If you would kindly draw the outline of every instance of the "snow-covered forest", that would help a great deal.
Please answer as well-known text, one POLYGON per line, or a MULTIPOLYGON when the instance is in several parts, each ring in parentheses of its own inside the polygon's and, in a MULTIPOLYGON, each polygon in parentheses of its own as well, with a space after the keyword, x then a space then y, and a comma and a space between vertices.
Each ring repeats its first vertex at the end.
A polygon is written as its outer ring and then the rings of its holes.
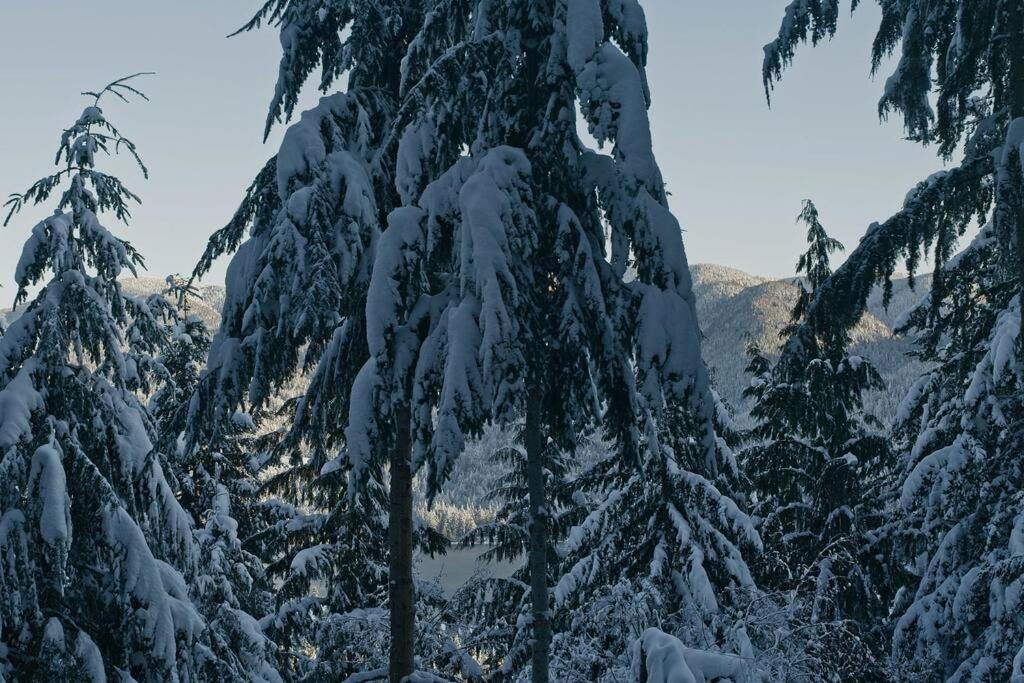
MULTIPOLYGON (((4 211, 3 248, 24 244, 13 275, 14 309, 0 313, 0 682, 554 682, 1024 681, 1024 0, 874 0, 882 12, 866 66, 879 73, 878 115, 900 120, 906 141, 932 149, 946 168, 909 187, 901 211, 867 227, 849 250, 829 233, 829 215, 809 199, 791 210, 807 240, 790 279, 758 278, 719 266, 691 266, 661 169, 649 111, 659 94, 646 75, 650 45, 643 0, 266 0, 238 31, 279 33, 280 63, 268 110, 251 112, 282 139, 247 187, 221 187, 239 206, 181 274, 155 278, 130 238, 147 227, 131 217, 147 187, 146 140, 130 135, 160 75, 135 73, 83 94, 84 110, 55 133, 54 173, 14 189, 4 211), (305 111, 301 94, 312 82, 323 96, 305 111), (230 261, 223 286, 210 275, 218 258, 230 261)), ((762 77, 767 108, 791 65, 825 52, 858 0, 777 0, 779 23, 767 28, 762 77)))

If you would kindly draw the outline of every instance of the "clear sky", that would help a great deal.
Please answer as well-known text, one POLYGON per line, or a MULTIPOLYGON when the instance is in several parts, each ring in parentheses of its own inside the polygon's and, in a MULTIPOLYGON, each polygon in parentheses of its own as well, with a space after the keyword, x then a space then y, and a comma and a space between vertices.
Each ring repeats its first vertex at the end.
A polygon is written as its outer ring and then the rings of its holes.
MULTIPOLYGON (((760 84, 761 47, 774 36, 786 0, 645 0, 651 39, 649 74, 654 101, 652 113, 655 146, 692 263, 713 262, 768 276, 790 276, 804 236, 793 223, 803 197, 815 199, 827 227, 851 249, 871 221, 883 219, 897 209, 909 188, 942 165, 932 151, 904 141, 899 120, 879 124, 875 105, 885 76, 869 79, 869 51, 878 9, 866 2, 852 19, 845 14, 836 40, 803 52, 776 91, 769 110, 760 84)), ((148 182, 127 170, 123 178, 145 200, 125 234, 146 256, 151 276, 190 271, 211 232, 227 222, 249 182, 277 146, 279 128, 266 146, 260 141, 265 114, 276 76, 279 47, 273 30, 226 39, 259 5, 261 0, 0 0, 0 196, 21 190, 49 171, 61 130, 75 119, 86 101, 77 94, 134 71, 158 72, 140 83, 153 101, 132 106, 108 105, 108 114, 137 145, 152 173, 148 182)), ((28 209, 0 233, 0 305, 9 305, 14 292, 13 271, 26 235, 48 208, 28 209)), ((223 264, 206 281, 220 281, 223 264)))

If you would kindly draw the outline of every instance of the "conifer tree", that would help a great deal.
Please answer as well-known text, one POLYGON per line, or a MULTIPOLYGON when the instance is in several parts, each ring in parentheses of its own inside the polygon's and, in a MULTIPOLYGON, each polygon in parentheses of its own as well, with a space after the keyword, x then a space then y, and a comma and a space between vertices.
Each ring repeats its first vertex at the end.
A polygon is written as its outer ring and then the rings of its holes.
MULTIPOLYGON (((523 418, 529 512, 529 577, 532 680, 545 681, 551 674, 552 602, 547 569, 554 498, 545 481, 545 453, 573 453, 577 436, 596 426, 606 431, 617 453, 592 480, 605 501, 575 536, 569 572, 559 583, 557 606, 586 606, 601 587, 648 574, 651 568, 673 598, 692 593, 670 579, 679 563, 690 578, 714 574, 718 586, 751 584, 738 544, 757 547, 756 535, 733 502, 712 483, 728 477, 732 467, 713 430, 714 406, 700 354, 693 296, 678 224, 669 212, 663 183, 653 156, 647 116, 646 31, 642 9, 636 2, 581 1, 544 3, 517 0, 500 3, 449 2, 428 15, 408 57, 397 145, 397 184, 406 207, 391 216, 392 246, 379 249, 375 277, 383 257, 395 265, 378 325, 386 333, 372 352, 366 387, 390 387, 396 365, 411 384, 415 467, 426 467, 433 492, 439 490, 466 440, 490 421, 506 425, 523 418), (610 155, 587 149, 575 129, 578 104, 598 141, 612 143, 610 155), (666 497, 671 491, 683 513, 673 518, 666 497), (463 8, 471 23, 459 29, 455 8, 463 8), (683 515, 690 515, 695 533, 682 535, 683 515), (640 277, 625 277, 631 264, 640 277)), ((373 420, 349 426, 369 444, 384 431, 373 420)), ((630 642, 614 643, 627 658, 630 642)))
POLYGON ((280 681, 273 643, 264 634, 257 620, 271 612, 273 600, 261 559, 243 547, 243 543, 275 520, 257 498, 256 460, 252 418, 237 412, 213 442, 188 450, 184 440, 190 401, 209 351, 210 337, 202 319, 189 312, 191 300, 202 296, 189 281, 169 275, 165 295, 176 303, 167 341, 158 359, 167 373, 166 383, 149 400, 158 429, 161 451, 169 455, 169 468, 175 474, 177 499, 197 524, 196 536, 200 558, 193 574, 188 577, 193 603, 208 622, 208 644, 213 655, 202 677, 210 681, 232 681, 239 680, 280 681))
MULTIPOLYGON (((950 168, 933 175, 909 192, 902 210, 883 223, 872 225, 851 257, 819 289, 783 353, 796 354, 812 336, 827 330, 839 335, 852 327, 863 313, 870 290, 879 280, 887 285, 901 258, 913 274, 928 248, 934 255, 933 289, 924 305, 908 318, 906 329, 918 331, 920 355, 938 365, 914 386, 898 413, 894 435, 902 463, 902 486, 898 486, 901 540, 899 560, 908 569, 894 607, 893 662, 898 677, 951 680, 1005 679, 1024 675, 1024 622, 1017 598, 1024 573, 1020 491, 1024 483, 1020 461, 1022 417, 1020 311, 1024 274, 1024 8, 1018 0, 882 0, 882 17, 872 55, 876 70, 885 56, 898 50, 900 59, 881 96, 880 114, 901 114, 910 139, 937 147, 943 158, 963 157, 950 168), (954 258, 957 242, 975 221, 985 226, 971 245, 954 258)), ((834 22, 819 23, 822 11, 838 2, 792 2, 778 39, 766 48, 765 81, 769 88, 791 60, 801 40, 822 38, 835 30, 834 22)))
POLYGON ((115 96, 123 100, 142 95, 126 77, 87 95, 92 101, 62 136, 56 160, 59 170, 11 198, 8 221, 22 209, 54 199, 54 212, 34 227, 18 263, 16 305, 26 304, 23 314, 0 336, 0 557, 0 676, 16 680, 193 680, 205 669, 204 621, 192 605, 183 575, 194 569, 198 556, 190 519, 175 500, 164 456, 155 447, 155 423, 138 395, 150 393, 166 374, 155 357, 164 341, 164 322, 170 307, 162 297, 136 299, 124 295, 117 278, 142 266, 141 254, 99 222, 105 212, 127 223, 131 204, 140 200, 117 178, 99 170, 96 163, 105 156, 124 151, 146 172, 133 144, 109 120, 100 105, 115 96))
POLYGON ((317 66, 322 67, 321 90, 327 92, 340 74, 348 74, 346 90, 325 97, 288 130, 279 151, 258 176, 232 222, 214 236, 195 274, 202 274, 217 255, 237 248, 229 273, 223 325, 212 346, 210 360, 193 403, 193 438, 218 430, 243 403, 259 412, 301 371, 311 374, 309 390, 284 406, 290 425, 275 445, 265 466, 276 471, 264 484, 264 492, 284 499, 279 511, 293 518, 276 522, 254 539, 270 556, 270 571, 283 580, 272 628, 288 645, 298 668, 311 667, 323 677, 349 675, 367 663, 346 659, 344 641, 373 655, 381 643, 391 648, 393 681, 413 672, 415 610, 411 559, 414 544, 432 553, 440 549, 443 539, 414 522, 407 447, 397 437, 409 430, 409 419, 396 419, 374 444, 397 459, 386 482, 384 461, 374 461, 372 476, 349 476, 356 461, 345 426, 372 405, 370 401, 351 402, 350 393, 369 354, 367 331, 368 293, 381 278, 371 277, 373 257, 390 212, 399 205, 392 158, 384 151, 392 133, 406 51, 421 21, 420 3, 394 0, 270 0, 243 30, 252 29, 265 22, 279 25, 284 53, 268 124, 291 115, 304 81, 317 66), (392 637, 377 633, 372 641, 345 616, 355 610, 378 608, 391 601, 392 637), (327 583, 327 596, 315 595, 319 582, 327 583))
MULTIPOLYGON (((487 549, 478 558, 484 562, 519 562, 519 567, 509 578, 487 577, 467 582, 452 598, 452 610, 461 617, 466 630, 463 640, 480 660, 494 663, 493 674, 499 679, 521 673, 532 654, 531 602, 528 588, 531 566, 528 560, 530 515, 528 466, 521 423, 515 444, 500 449, 491 456, 507 470, 495 481, 487 499, 497 505, 494 521, 477 527, 464 537, 460 544, 464 547, 486 545, 487 549)), ((572 473, 574 461, 568 454, 555 452, 550 448, 544 453, 545 483, 549 501, 548 549, 546 562, 547 582, 552 585, 559 577, 559 544, 564 541, 570 528, 579 522, 583 506, 576 504, 574 497, 580 494, 575 488, 572 473)), ((582 438, 572 456, 584 453, 592 457, 605 446, 589 438, 582 438)))
MULTIPOLYGON (((751 415, 757 422, 751 433, 752 443, 743 452, 743 469, 752 480, 765 553, 756 567, 760 588, 785 595, 795 619, 814 628, 806 646, 821 667, 817 675, 838 675, 845 680, 870 679, 881 671, 873 625, 885 615, 886 577, 878 558, 890 549, 880 546, 877 525, 883 508, 869 483, 888 465, 886 439, 880 432, 880 423, 863 409, 864 392, 882 387, 881 377, 868 360, 847 354, 845 338, 815 337, 798 354, 793 351, 774 364, 757 347, 751 349, 748 371, 753 379, 745 394, 754 401, 751 415)), ((792 314, 792 325, 781 333, 784 339, 802 321, 817 289, 831 276, 830 254, 844 247, 826 234, 813 203, 807 200, 797 220, 806 223, 808 248, 797 263, 799 293, 792 314)))

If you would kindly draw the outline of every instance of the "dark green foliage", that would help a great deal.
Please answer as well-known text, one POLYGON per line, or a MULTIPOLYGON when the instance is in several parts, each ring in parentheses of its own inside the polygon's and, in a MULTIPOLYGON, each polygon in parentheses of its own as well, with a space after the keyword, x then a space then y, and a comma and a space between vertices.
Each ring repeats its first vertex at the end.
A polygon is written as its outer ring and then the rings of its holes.
MULTIPOLYGON (((884 223, 873 225, 845 264, 817 290, 803 323, 794 329, 780 362, 794 362, 815 337, 843 335, 859 320, 872 285, 888 281, 902 259, 913 274, 925 252, 934 253, 934 290, 904 328, 920 333, 920 356, 939 365, 916 384, 898 413, 894 442, 901 457, 902 485, 892 482, 894 526, 899 536, 897 559, 907 571, 897 582, 900 598, 893 608, 893 661, 898 677, 961 680, 1024 675, 1018 643, 1024 639, 1024 623, 1008 609, 1005 590, 1021 581, 1017 527, 1021 473, 1014 456, 1020 440, 1020 296, 1024 288, 1024 179, 1021 144, 1024 139, 1024 8, 1017 0, 878 0, 883 14, 873 49, 873 66, 878 69, 884 56, 899 49, 900 58, 879 102, 880 114, 900 113, 910 139, 934 145, 947 160, 962 152, 960 163, 925 180, 909 193, 903 209, 884 223), (984 226, 978 239, 959 256, 954 256, 958 240, 975 222, 984 226)), ((785 23, 779 39, 766 49, 765 84, 775 80, 807 32, 789 32, 785 23)), ((806 4, 798 1, 789 10, 806 13, 806 4)))
POLYGON ((133 145, 108 121, 99 103, 107 96, 141 95, 127 77, 88 95, 93 101, 62 136, 56 163, 63 168, 11 200, 11 216, 60 192, 56 210, 33 229, 15 273, 18 304, 28 301, 23 313, 0 338, 0 551, 5 559, 0 574, 0 674, 18 680, 88 678, 131 676, 142 682, 197 675, 206 666, 203 655, 206 626, 191 604, 183 579, 198 562, 191 521, 174 498, 167 458, 156 447, 156 423, 138 396, 149 394, 168 377, 158 357, 173 310, 164 297, 132 298, 123 294, 118 278, 142 265, 141 255, 101 224, 98 212, 108 211, 127 220, 129 204, 139 200, 121 181, 96 169, 99 159, 126 149, 146 174, 133 145))
MULTIPOLYGON (((757 347, 751 347, 748 372, 753 380, 745 395, 753 400, 751 442, 743 451, 743 468, 754 486, 754 510, 766 551, 755 567, 761 589, 785 596, 795 623, 829 624, 812 639, 825 638, 830 628, 847 636, 846 642, 822 648, 817 657, 819 672, 844 670, 842 677, 876 678, 881 675, 883 657, 874 624, 884 616, 890 579, 880 558, 892 550, 880 546, 884 506, 872 484, 891 466, 886 440, 876 419, 863 411, 863 394, 882 385, 880 376, 867 360, 847 355, 845 335, 816 338, 774 364, 757 347)), ((830 277, 830 254, 843 246, 826 234, 813 203, 806 201, 798 219, 808 225, 808 250, 800 257, 797 268, 802 278, 790 328, 782 332, 784 337, 802 324, 816 289, 830 277)))

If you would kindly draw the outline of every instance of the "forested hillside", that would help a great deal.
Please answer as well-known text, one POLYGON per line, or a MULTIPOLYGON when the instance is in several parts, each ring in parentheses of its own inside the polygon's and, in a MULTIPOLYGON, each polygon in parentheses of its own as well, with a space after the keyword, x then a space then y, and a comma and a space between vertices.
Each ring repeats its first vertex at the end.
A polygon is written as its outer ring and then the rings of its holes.
MULTIPOLYGON (((772 280, 713 264, 696 264, 692 268, 700 318, 700 326, 705 339, 704 357, 712 371, 715 386, 733 408, 741 423, 751 406, 742 396, 751 379, 746 371, 746 348, 752 342, 774 354, 778 352, 784 341, 782 333, 790 321, 790 312, 796 300, 797 290, 794 280, 772 280)), ((878 369, 885 383, 885 389, 870 392, 866 400, 872 411, 886 419, 890 418, 912 384, 927 366, 912 357, 913 341, 894 332, 897 322, 928 295, 931 278, 919 275, 912 290, 907 278, 894 279, 892 299, 885 306, 880 286, 872 292, 865 315, 852 330, 850 351, 871 360, 878 369)))

